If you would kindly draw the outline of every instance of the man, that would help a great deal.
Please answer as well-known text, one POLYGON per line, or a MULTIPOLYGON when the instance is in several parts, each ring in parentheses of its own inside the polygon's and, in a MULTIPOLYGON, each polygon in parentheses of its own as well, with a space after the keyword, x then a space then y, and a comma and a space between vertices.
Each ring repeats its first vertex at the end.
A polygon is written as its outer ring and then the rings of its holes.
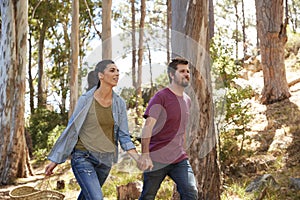
POLYGON ((194 174, 188 159, 185 147, 185 137, 191 103, 190 97, 184 92, 184 88, 189 85, 190 76, 190 72, 187 60, 180 58, 174 58, 168 67, 168 73, 170 85, 156 93, 151 99, 143 117, 146 119, 142 132, 142 155, 139 164, 140 169, 145 170, 143 174, 143 190, 139 200, 146 200, 155 199, 156 194, 162 182, 167 175, 176 183, 178 191, 182 200, 194 200, 198 199, 198 194, 194 174))

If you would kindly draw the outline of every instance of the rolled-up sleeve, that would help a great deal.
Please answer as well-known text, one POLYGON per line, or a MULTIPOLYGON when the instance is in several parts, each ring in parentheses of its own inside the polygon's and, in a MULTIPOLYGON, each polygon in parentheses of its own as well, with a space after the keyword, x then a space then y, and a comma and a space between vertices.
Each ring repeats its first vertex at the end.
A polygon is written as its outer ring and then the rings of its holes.
POLYGON ((118 130, 119 140, 121 148, 125 151, 127 151, 131 149, 135 149, 136 148, 132 141, 129 133, 128 124, 127 114, 126 105, 123 99, 122 101, 121 99, 120 103, 119 120, 119 126, 118 130))

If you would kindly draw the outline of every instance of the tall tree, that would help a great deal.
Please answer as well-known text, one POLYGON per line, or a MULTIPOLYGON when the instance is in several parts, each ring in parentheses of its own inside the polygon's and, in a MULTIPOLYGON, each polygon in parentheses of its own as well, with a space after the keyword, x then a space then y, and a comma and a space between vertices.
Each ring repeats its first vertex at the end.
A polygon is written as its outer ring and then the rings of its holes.
POLYGON ((44 51, 46 36, 49 27, 51 27, 54 22, 51 19, 48 13, 49 12, 45 12, 46 10, 49 11, 53 4, 54 5, 52 1, 46 0, 47 1, 41 3, 39 7, 39 13, 38 17, 40 18, 38 28, 37 27, 38 34, 35 36, 38 37, 38 96, 38 100, 37 100, 39 109, 40 108, 44 108, 46 107, 47 99, 47 93, 45 76, 44 63, 44 51))
POLYGON ((247 52, 246 36, 246 24, 245 13, 245 9, 244 0, 241 0, 242 8, 242 30, 243 46, 243 62, 244 62, 247 52))
MULTIPOLYGON (((41 1, 40 0, 31 10, 30 7, 30 3, 29 6, 28 11, 29 21, 29 36, 28 41, 29 45, 28 60, 28 76, 29 94, 29 101, 31 114, 35 113, 34 112, 34 80, 32 74, 32 66, 33 54, 32 52, 34 44, 33 46, 32 42, 33 44, 33 26, 32 26, 34 19, 35 13, 37 9, 41 3, 41 1)), ((32 1, 31 3, 33 3, 32 1)))
POLYGON ((287 43, 286 27, 288 23, 288 18, 283 21, 284 13, 284 9, 283 0, 255 0, 257 22, 257 26, 258 36, 260 43, 261 63, 263 72, 264 80, 264 87, 262 91, 262 95, 261 102, 264 104, 269 104, 280 101, 286 99, 290 97, 289 89, 286 77, 284 52, 286 41, 287 43))
POLYGON ((26 143, 24 129, 25 84, 25 76, 27 43, 28 9, 27 1, 19 0, 13 1, 7 0, 3 0, 0 5, 2 23, 0 39, 1 48, 0 57, 0 79, 1 83, 0 94, 0 185, 10 183, 16 178, 21 177, 25 177, 33 174, 29 162, 29 155, 26 143))
POLYGON ((239 39, 240 41, 239 36, 239 27, 240 15, 237 13, 239 13, 238 6, 238 0, 235 0, 233 1, 235 13, 236 20, 235 18, 235 28, 236 26, 234 34, 235 42, 235 52, 236 60, 238 60, 239 50, 239 39))
POLYGON ((167 23, 166 38, 167 44, 166 42, 167 52, 167 63, 171 62, 170 61, 170 38, 171 22, 172 18, 171 7, 171 0, 167 0, 166 2, 167 8, 167 23))
POLYGON ((209 0, 209 39, 213 38, 214 36, 214 31, 215 33, 214 28, 215 24, 214 15, 214 7, 213 0, 209 0))
POLYGON ((135 0, 131 0, 131 16, 132 34, 132 84, 135 89, 136 87, 136 27, 135 22, 136 24, 135 13, 135 0))
POLYGON ((71 50, 72 48, 71 56, 70 77, 70 106, 69 115, 70 117, 73 112, 78 98, 78 67, 79 47, 79 0, 73 0, 72 3, 72 21, 71 42, 71 50))
POLYGON ((112 57, 112 48, 111 29, 111 14, 112 0, 103 0, 102 3, 102 59, 111 59, 112 57))
POLYGON ((297 28, 298 30, 299 22, 299 18, 298 20, 299 13, 300 1, 298 0, 291 0, 291 4, 288 7, 290 14, 290 19, 292 24, 291 26, 294 33, 296 33, 297 28))
POLYGON ((193 121, 194 130, 192 129, 193 134, 190 140, 191 144, 190 149, 190 158, 192 167, 193 167, 198 186, 199 198, 205 200, 212 199, 216 200, 220 199, 220 176, 217 153, 217 136, 214 127, 214 117, 210 68, 209 49, 209 25, 208 21, 209 15, 209 0, 201 0, 197 1, 191 0, 185 2, 180 0, 172 0, 172 51, 174 55, 178 55, 186 58, 190 61, 191 67, 191 77, 192 81, 191 86, 194 93, 190 91, 190 95, 195 102, 196 99, 199 109, 191 109, 191 117, 198 120, 193 121))
MULTIPOLYGON (((139 28, 139 35, 138 54, 138 63, 137 76, 136 95, 136 108, 137 118, 135 119, 140 119, 142 116, 141 102, 140 102, 142 99, 142 66, 144 51, 144 29, 145 25, 146 7, 146 0, 141 0, 141 14, 139 28)), ((136 120, 136 124, 140 125, 140 121, 136 120)))
POLYGON ((38 85, 38 107, 46 107, 47 95, 45 87, 45 83, 44 66, 44 44, 46 32, 48 28, 47 22, 43 22, 45 23, 42 23, 42 28, 40 29, 39 36, 40 36, 38 44, 38 85))

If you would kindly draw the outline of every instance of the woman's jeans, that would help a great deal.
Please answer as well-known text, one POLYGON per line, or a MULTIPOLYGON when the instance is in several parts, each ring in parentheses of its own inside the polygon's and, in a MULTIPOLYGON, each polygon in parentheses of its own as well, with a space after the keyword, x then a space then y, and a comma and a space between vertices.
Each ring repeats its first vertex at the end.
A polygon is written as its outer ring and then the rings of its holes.
POLYGON ((102 200, 103 196, 101 188, 109 174, 112 164, 114 153, 100 153, 85 151, 78 150, 74 150, 72 153, 71 163, 72 169, 77 181, 81 188, 81 191, 78 197, 78 200, 102 200))
POLYGON ((153 162, 154 168, 150 171, 146 171, 143 173, 144 179, 143 190, 139 200, 154 200, 157 192, 162 182, 167 175, 176 183, 177 189, 180 195, 181 200, 198 200, 198 193, 194 175, 193 171, 190 164, 187 159, 177 163, 168 165, 155 162, 153 162))

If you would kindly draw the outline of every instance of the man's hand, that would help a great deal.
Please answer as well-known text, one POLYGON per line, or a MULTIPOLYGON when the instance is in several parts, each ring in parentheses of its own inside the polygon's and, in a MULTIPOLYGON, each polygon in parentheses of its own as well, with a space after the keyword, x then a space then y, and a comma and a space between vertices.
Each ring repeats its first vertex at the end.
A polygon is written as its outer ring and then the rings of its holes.
POLYGON ((45 175, 48 176, 52 175, 53 174, 53 170, 58 164, 54 162, 51 161, 46 167, 45 170, 45 175))
POLYGON ((151 170, 153 169, 153 164, 151 159, 149 155, 150 154, 142 154, 140 157, 139 161, 138 159, 138 167, 140 170, 144 170, 143 171, 148 169, 151 170))
POLYGON ((152 134, 152 132, 153 128, 156 123, 156 119, 152 117, 147 117, 145 124, 142 130, 141 145, 142 143, 142 154, 138 162, 138 166, 140 170, 148 170, 146 169, 152 170, 153 166, 153 163, 150 157, 149 152, 149 146, 152 134))

